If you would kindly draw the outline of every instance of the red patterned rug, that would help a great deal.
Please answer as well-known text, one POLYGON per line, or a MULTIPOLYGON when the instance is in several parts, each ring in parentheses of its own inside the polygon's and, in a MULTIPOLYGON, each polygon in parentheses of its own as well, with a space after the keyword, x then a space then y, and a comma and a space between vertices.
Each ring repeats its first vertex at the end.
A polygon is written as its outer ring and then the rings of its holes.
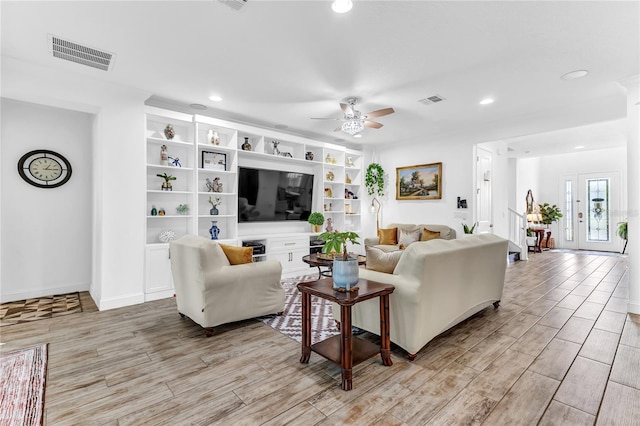
POLYGON ((43 417, 44 397, 47 363, 48 343, 33 347, 0 354, 0 425, 43 425, 43 417))
MULTIPOLYGON (((282 284, 286 294, 285 306, 283 315, 272 315, 260 318, 261 321, 282 333, 295 340, 301 342, 302 333, 301 329, 302 323, 302 308, 301 297, 296 285, 301 282, 317 280, 317 274, 282 279, 282 284)), ((311 315, 312 343, 316 343, 339 333, 332 316, 331 302, 315 297, 311 297, 312 304, 311 311, 311 315)))

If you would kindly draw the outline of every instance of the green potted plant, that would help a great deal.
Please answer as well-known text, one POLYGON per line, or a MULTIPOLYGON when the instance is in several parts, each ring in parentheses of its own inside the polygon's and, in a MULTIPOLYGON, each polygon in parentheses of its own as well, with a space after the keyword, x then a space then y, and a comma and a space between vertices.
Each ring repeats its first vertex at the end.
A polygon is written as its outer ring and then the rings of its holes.
POLYGON ((308 219, 308 223, 312 226, 312 232, 313 232, 317 233, 321 231, 321 227, 324 223, 325 219, 323 214, 319 212, 313 212, 309 215, 308 219))
POLYGON ((463 223, 462 223, 464 234, 473 234, 475 229, 477 225, 477 223, 474 223, 470 228, 467 224, 463 223))
POLYGON ((371 163, 367 168, 365 176, 365 186, 369 195, 374 195, 374 193, 378 196, 384 196, 384 170, 380 164, 376 163, 371 163))
POLYGON ((542 217, 541 222, 547 226, 559 220, 563 216, 559 208, 555 205, 550 205, 547 203, 539 204, 540 213, 542 217))
POLYGON ((324 241, 323 251, 327 254, 335 252, 332 269, 333 281, 333 288, 339 291, 348 291, 355 290, 354 286, 358 283, 358 262, 357 258, 349 258, 347 251, 347 242, 354 244, 359 244, 358 240, 359 236, 357 233, 348 231, 343 233, 336 230, 332 232, 325 232, 319 235, 319 238, 324 241))
POLYGON ((177 179, 175 176, 169 175, 166 173, 162 173, 164 174, 157 174, 156 176, 164 179, 165 182, 162 183, 161 190, 172 191, 172 186, 170 182, 177 179))
POLYGON ((623 222, 619 222, 618 225, 617 231, 617 235, 625 241, 624 248, 623 246, 622 255, 625 252, 628 240, 628 223, 629 222, 625 221, 623 222))

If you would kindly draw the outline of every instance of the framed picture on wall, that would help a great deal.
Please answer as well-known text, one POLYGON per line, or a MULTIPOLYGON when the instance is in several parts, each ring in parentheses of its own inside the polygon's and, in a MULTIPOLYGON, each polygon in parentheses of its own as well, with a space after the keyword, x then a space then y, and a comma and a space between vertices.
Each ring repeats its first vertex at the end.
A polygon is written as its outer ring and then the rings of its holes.
POLYGON ((396 168, 396 200, 421 200, 442 199, 442 162, 435 163, 396 168))
POLYGON ((202 151, 201 156, 202 156, 201 163, 201 168, 209 170, 219 170, 223 171, 226 170, 226 154, 217 152, 209 151, 202 151))

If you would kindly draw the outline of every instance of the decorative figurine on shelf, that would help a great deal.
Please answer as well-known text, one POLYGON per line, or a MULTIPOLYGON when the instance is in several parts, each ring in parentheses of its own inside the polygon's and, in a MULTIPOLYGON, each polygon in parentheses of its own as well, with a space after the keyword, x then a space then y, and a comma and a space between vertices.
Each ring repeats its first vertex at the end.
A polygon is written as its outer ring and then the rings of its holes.
POLYGON ((211 144, 215 145, 219 145, 220 144, 219 135, 217 131, 213 131, 212 129, 209 129, 207 134, 207 138, 211 144))
POLYGON ((333 164, 334 160, 330 153, 327 153, 325 160, 326 163, 333 164))
POLYGON ((327 218, 326 220, 327 224, 326 229, 325 227, 326 232, 332 232, 333 230, 332 218, 327 218))
POLYGON ((206 178, 206 183, 207 191, 210 192, 223 192, 223 183, 221 182, 219 177, 215 177, 213 181, 212 181, 208 178, 206 178))
POLYGON ((167 147, 166 145, 162 145, 161 147, 160 158, 160 165, 164 166, 168 166, 168 156, 167 147))
POLYGON ((168 156, 168 159, 172 160, 172 166, 177 167, 182 167, 180 161, 178 157, 173 158, 175 157, 168 156))
POLYGON ((217 221, 212 221, 212 225, 209 231, 212 240, 217 240, 220 233, 220 230, 218 226, 217 225, 217 221))
POLYGON ((352 157, 347 157, 346 159, 345 166, 348 167, 354 167, 354 165, 352 157))
POLYGON ((165 191, 172 191, 172 186, 170 182, 170 181, 178 179, 176 177, 171 175, 168 175, 165 173, 161 174, 158 174, 155 176, 163 178, 166 181, 162 183, 161 190, 165 191))
POLYGON ((168 243, 176 239, 176 235, 174 231, 172 230, 164 230, 166 231, 162 231, 159 235, 159 240, 163 243, 168 243))
POLYGON ((345 179, 345 183, 347 184, 351 184, 352 182, 352 181, 348 174, 346 174, 345 179))
POLYGON ((272 141, 273 149, 273 155, 279 156, 280 154, 280 150, 278 149, 278 145, 281 143, 278 141, 274 140, 272 141))
POLYGON ((330 187, 326 187, 324 191, 325 191, 325 198, 332 198, 332 189, 330 187))
POLYGON ((161 208, 158 212, 158 216, 165 216, 166 213, 164 209, 161 208))
POLYGON ((333 181, 335 177, 334 173, 332 171, 328 171, 326 175, 326 180, 329 181, 333 181))
POLYGON ((306 160, 313 161, 314 157, 314 153, 312 151, 308 151, 307 153, 306 151, 305 158, 306 160))
POLYGON ((179 204, 176 208, 177 213, 181 215, 187 215, 189 212, 189 208, 187 204, 179 204))
POLYGON ((221 204, 221 200, 218 196, 214 199, 211 198, 213 197, 209 197, 209 202, 212 206, 212 208, 210 210, 210 214, 213 215, 218 215, 219 213, 219 209, 218 211, 217 206, 221 204))
POLYGON ((248 137, 244 137, 244 142, 241 147, 243 151, 251 151, 252 149, 252 147, 250 143, 249 144, 249 139, 248 137))
POLYGON ((169 124, 165 127, 164 132, 164 134, 166 138, 166 139, 171 140, 175 137, 175 132, 173 126, 170 124, 169 124))
POLYGON ((151 216, 157 216, 158 214, 158 212, 155 206, 152 206, 151 212, 151 216))

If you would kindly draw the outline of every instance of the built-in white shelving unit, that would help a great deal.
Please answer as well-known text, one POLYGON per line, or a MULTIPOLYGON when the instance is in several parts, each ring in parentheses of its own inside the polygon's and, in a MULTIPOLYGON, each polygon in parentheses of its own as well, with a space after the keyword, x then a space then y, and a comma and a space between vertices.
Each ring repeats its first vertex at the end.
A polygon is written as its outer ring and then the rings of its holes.
POLYGON ((145 220, 146 224, 146 300, 173 296, 173 287, 170 271, 169 244, 160 239, 169 231, 178 238, 189 233, 210 238, 209 230, 214 220, 220 231, 218 238, 221 243, 241 245, 243 241, 264 241, 267 253, 256 256, 255 260, 275 259, 281 261, 284 272, 301 271, 308 269, 299 259, 309 252, 309 224, 266 223, 258 224, 238 224, 238 167, 245 166, 278 170, 296 169, 314 175, 314 211, 319 211, 332 221, 333 229, 359 231, 362 225, 361 218, 362 152, 247 125, 200 115, 194 115, 148 106, 146 110, 146 167, 147 175, 145 220), (170 192, 162 189, 163 179, 156 175, 164 173, 175 176, 170 192), (164 144, 170 158, 168 166, 161 163, 161 149, 164 144), (211 214, 210 198, 220 200, 216 215, 211 214), (176 134, 171 140, 165 137, 164 129, 170 124, 176 134), (181 205, 188 205, 188 211, 179 213, 177 209, 181 205))

